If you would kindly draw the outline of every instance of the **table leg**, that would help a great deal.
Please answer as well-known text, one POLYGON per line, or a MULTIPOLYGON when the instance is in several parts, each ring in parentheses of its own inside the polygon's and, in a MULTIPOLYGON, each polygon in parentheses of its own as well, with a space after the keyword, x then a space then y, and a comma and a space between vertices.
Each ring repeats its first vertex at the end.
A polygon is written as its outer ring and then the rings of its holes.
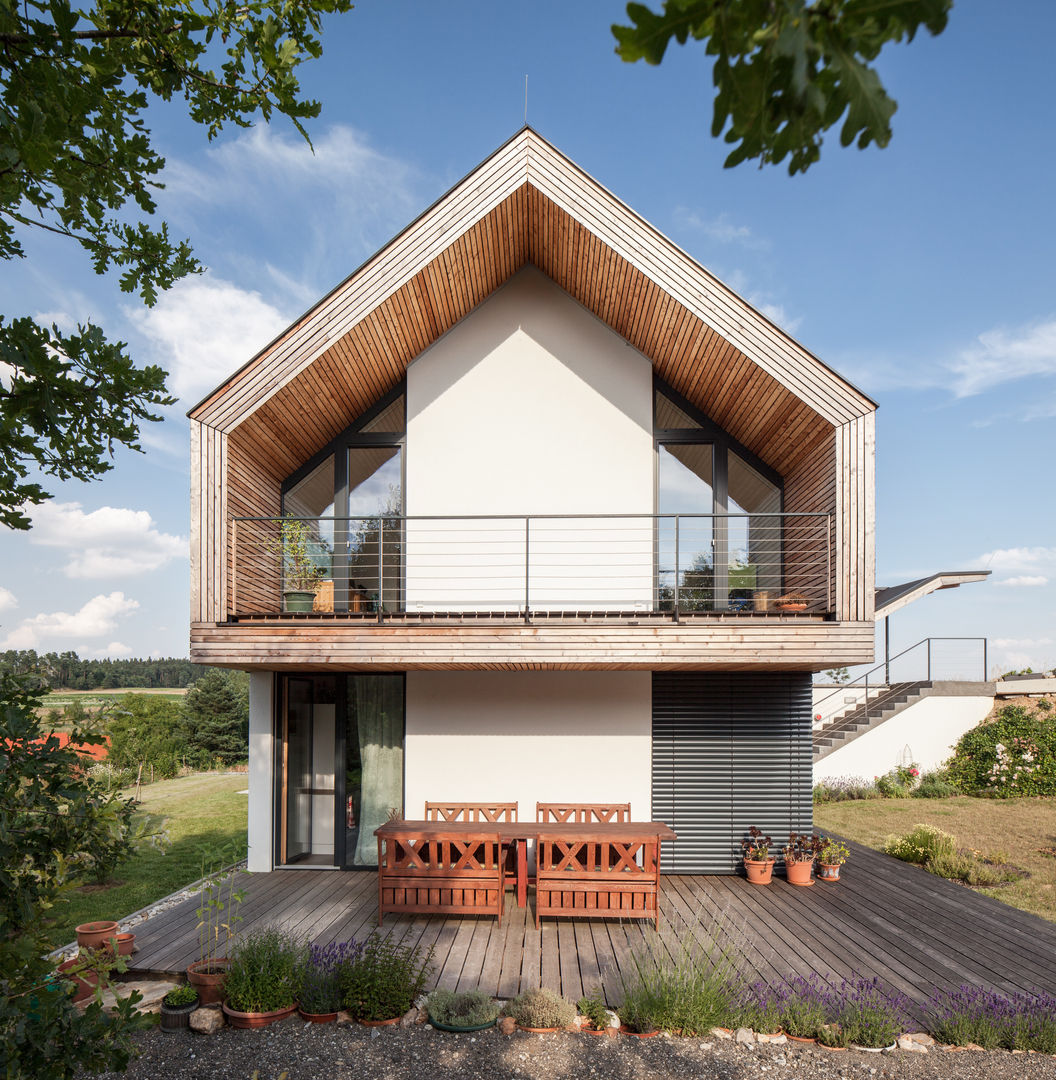
POLYGON ((527 841, 524 837, 516 841, 517 849, 517 864, 516 877, 518 906, 522 908, 527 905, 527 841))

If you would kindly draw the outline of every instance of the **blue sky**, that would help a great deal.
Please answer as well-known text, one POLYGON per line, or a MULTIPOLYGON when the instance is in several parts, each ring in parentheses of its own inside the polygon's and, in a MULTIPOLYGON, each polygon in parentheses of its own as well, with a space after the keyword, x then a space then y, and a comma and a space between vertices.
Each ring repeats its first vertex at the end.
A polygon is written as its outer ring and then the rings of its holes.
POLYGON ((1056 500, 1052 495, 1056 415, 1055 122, 1051 104, 1051 47, 1056 9, 1042 0, 1006 5, 960 0, 945 34, 888 50, 879 67, 899 107, 888 149, 842 150, 830 136, 819 164, 793 179, 782 168, 722 170, 725 148, 710 137, 710 67, 700 47, 674 48, 660 68, 625 64, 614 55, 608 25, 622 18, 622 4, 366 3, 325 27, 323 59, 304 68, 304 87, 325 106, 312 127, 314 157, 286 123, 228 133, 212 143, 173 105, 155 108, 148 119, 168 162, 160 208, 176 234, 189 236, 209 273, 179 285, 150 312, 92 271, 78 249, 47 236, 28 238, 29 260, 0 267, 3 311, 71 322, 91 316, 143 360, 165 365, 181 403, 144 434, 145 456, 120 451, 109 477, 94 485, 56 485, 31 534, 1 536, 0 647, 75 648, 84 655, 187 654, 188 407, 518 129, 524 115, 524 75, 528 75, 528 120, 540 133, 715 273, 878 401, 878 583, 889 584, 943 569, 990 568, 991 581, 931 596, 891 619, 895 648, 929 635, 988 635, 995 665, 1056 665, 1056 500))

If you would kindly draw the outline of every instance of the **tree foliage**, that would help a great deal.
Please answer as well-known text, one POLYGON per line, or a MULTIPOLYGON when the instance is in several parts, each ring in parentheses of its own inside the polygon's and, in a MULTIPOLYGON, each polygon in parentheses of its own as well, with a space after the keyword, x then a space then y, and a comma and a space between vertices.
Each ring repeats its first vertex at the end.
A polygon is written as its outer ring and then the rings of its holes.
POLYGON ((726 159, 726 168, 757 158, 761 166, 789 159, 789 174, 804 171, 819 159, 824 132, 842 121, 839 138, 842 146, 886 146, 891 138, 891 119, 897 107, 871 64, 889 42, 911 41, 922 26, 935 36, 945 28, 953 0, 752 0, 665 0, 659 13, 638 2, 626 5, 631 26, 613 25, 617 53, 625 60, 659 64, 672 40, 684 45, 690 38, 705 42, 705 53, 714 57, 713 80, 716 89, 710 133, 734 146, 726 159))
MULTIPOLYGON (((127 1000, 113 1017, 105 1015, 97 1002, 78 1010, 55 979, 44 929, 50 911, 78 880, 104 876, 155 828, 153 820, 137 815, 131 801, 101 791, 90 781, 78 751, 43 732, 37 715, 45 691, 37 680, 0 673, 0 1072, 10 1080, 72 1077, 80 1069, 92 1071, 125 1067, 131 1050, 128 1034, 139 1025, 133 1008, 138 995, 127 1000)), ((71 731, 71 744, 99 743, 101 737, 91 725, 71 731)))
POLYGON ((212 669, 189 690, 184 703, 183 725, 187 744, 208 763, 230 764, 246 760, 248 740, 248 678, 242 673, 227 673, 212 669))
MULTIPOLYGON (((186 240, 173 241, 165 224, 152 222, 164 160, 152 146, 145 115, 150 101, 183 99, 191 119, 205 127, 210 140, 228 125, 243 127, 281 113, 305 135, 302 120, 318 115, 320 103, 302 98, 296 70, 304 60, 321 55, 319 32, 323 14, 349 10, 349 0, 253 1, 236 4, 221 0, 156 0, 148 5, 121 0, 97 0, 92 7, 76 7, 68 0, 0 0, 0 259, 25 258, 25 230, 39 229, 71 239, 85 251, 96 273, 118 272, 120 288, 153 305, 159 292, 200 268, 186 240)), ((138 449, 139 424, 159 419, 157 408, 170 402, 159 366, 135 367, 122 342, 108 342, 99 327, 87 321, 72 332, 6 313, 0 315, 0 369, 0 522, 16 529, 30 527, 24 504, 38 504, 48 496, 35 475, 91 480, 108 471, 115 443, 138 449)))

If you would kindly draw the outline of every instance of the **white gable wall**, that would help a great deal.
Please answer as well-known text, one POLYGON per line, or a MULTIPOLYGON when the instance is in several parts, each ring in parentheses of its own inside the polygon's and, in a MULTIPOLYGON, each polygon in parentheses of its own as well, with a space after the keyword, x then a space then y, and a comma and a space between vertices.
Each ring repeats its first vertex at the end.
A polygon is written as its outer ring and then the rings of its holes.
MULTIPOLYGON (((652 371, 650 361, 578 304, 538 270, 528 267, 413 362, 408 369, 405 510, 409 516, 596 514, 617 515, 652 514, 654 509, 654 453, 652 433, 652 371)), ((617 521, 533 521, 527 544, 533 609, 642 608, 651 606, 652 523, 627 517, 617 521)), ((492 518, 482 522, 408 523, 406 545, 407 602, 424 608, 517 609, 524 603, 525 522, 492 518)))

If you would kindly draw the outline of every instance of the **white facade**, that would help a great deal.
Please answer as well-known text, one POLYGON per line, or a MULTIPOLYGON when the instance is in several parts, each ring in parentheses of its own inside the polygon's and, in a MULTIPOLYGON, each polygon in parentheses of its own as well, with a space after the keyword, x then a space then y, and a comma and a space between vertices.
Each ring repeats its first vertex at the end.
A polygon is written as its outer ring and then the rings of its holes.
POLYGON ((408 516, 484 516, 486 520, 408 522, 405 560, 408 609, 522 610, 526 593, 532 609, 644 609, 652 605, 653 522, 623 515, 653 514, 655 463, 652 429, 652 371, 651 362, 534 268, 525 269, 413 362, 407 373, 407 420, 404 506, 408 516), (617 519, 533 520, 527 532, 523 515, 572 515, 621 515, 617 519), (514 520, 486 515, 522 515, 514 520))
POLYGON ((406 675, 405 815, 410 818, 423 817, 425 801, 481 802, 518 801, 520 820, 535 820, 535 802, 630 802, 632 815, 637 820, 651 820, 651 674, 647 672, 490 672, 486 671, 440 672, 412 671, 406 675))
POLYGON ((275 754, 274 723, 274 677, 271 672, 251 672, 249 676, 249 779, 248 826, 248 857, 247 866, 250 871, 264 872, 272 870, 274 847, 273 831, 274 813, 274 758, 275 754))

